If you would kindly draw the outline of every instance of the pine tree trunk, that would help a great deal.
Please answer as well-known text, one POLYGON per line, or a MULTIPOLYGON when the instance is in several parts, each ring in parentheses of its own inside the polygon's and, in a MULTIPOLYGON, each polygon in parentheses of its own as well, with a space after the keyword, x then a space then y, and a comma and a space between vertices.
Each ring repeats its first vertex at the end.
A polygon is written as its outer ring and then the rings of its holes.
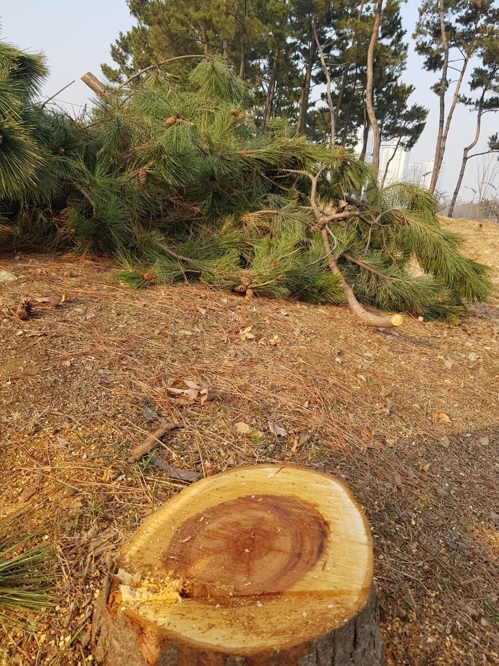
POLYGON ((481 122, 483 111, 483 102, 485 94, 485 90, 481 97, 477 114, 477 120, 475 136, 471 144, 465 147, 463 151, 463 158, 460 172, 449 208, 447 215, 452 218, 454 209, 464 177, 468 159, 469 152, 471 151, 478 142, 481 130, 481 122))
POLYGON ((460 88, 462 84, 469 60, 469 56, 466 56, 463 63, 456 85, 454 92, 453 99, 445 124, 445 128, 440 136, 439 150, 433 167, 432 176, 429 188, 429 193, 434 193, 442 166, 446 147, 446 143, 455 109, 459 99, 460 88))
POLYGON ((377 0, 377 4, 372 33, 367 56, 367 73, 366 96, 366 107, 370 125, 372 129, 374 142, 373 145, 373 154, 372 165, 376 172, 379 170, 379 162, 381 138, 380 132, 377 120, 375 115, 373 103, 374 56, 375 47, 378 37, 378 33, 381 19, 383 4, 383 0, 377 0))
POLYGON ((262 124, 262 129, 264 132, 272 115, 273 105, 275 93, 279 63, 279 48, 277 48, 274 53, 271 74, 269 84, 264 111, 264 114, 262 124))
POLYGON ((246 59, 246 46, 244 33, 241 37, 240 48, 240 59, 239 78, 243 80, 245 79, 246 59))
POLYGON ((201 39, 203 46, 203 51, 205 55, 208 55, 209 51, 209 40, 206 29, 206 27, 203 23, 201 30, 201 39))
POLYGON ((238 75, 240 79, 244 80, 246 71, 246 31, 247 9, 248 0, 243 0, 243 6, 241 23, 240 46, 240 62, 239 73, 238 75))
POLYGON ((312 25, 315 42, 320 56, 321 63, 326 80, 326 94, 330 117, 330 146, 332 149, 335 145, 336 135, 336 122, 335 109, 332 97, 331 86, 331 77, 324 56, 323 48, 319 41, 315 21, 313 21, 312 25))
POLYGON ((370 128, 368 119, 365 115, 363 131, 362 146, 361 152, 359 157, 360 161, 364 162, 366 157, 368 141, 369 137, 369 130, 370 128))
POLYGON ((308 108, 309 104, 311 81, 311 77, 315 53, 315 43, 312 37, 309 43, 309 52, 304 82, 302 88, 298 124, 298 131, 302 134, 306 134, 308 108))
POLYGON ((439 0, 439 15, 443 49, 444 55, 439 94, 439 122, 433 169, 429 188, 429 192, 434 193, 439 173, 437 169, 440 160, 442 139, 444 130, 445 118, 445 95, 447 87, 447 75, 449 59, 449 47, 445 24, 445 11, 444 0, 439 0))
POLYGON ((378 606, 372 580, 372 541, 365 516, 348 489, 331 476, 295 467, 271 465, 235 469, 194 484, 148 518, 132 540, 121 548, 95 611, 92 627, 93 652, 96 662, 108 666, 347 666, 382 666, 383 658, 378 606))

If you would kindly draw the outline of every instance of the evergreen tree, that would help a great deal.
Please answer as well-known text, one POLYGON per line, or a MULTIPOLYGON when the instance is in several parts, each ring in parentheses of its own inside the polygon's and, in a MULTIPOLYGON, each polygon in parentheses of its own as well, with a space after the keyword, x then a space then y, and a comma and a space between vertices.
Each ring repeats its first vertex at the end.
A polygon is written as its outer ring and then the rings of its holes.
POLYGON ((316 303, 346 303, 366 323, 377 326, 396 325, 401 319, 369 313, 361 303, 384 309, 455 320, 466 312, 466 302, 485 298, 491 289, 486 268, 460 255, 458 236, 440 228, 433 198, 410 184, 379 189, 370 167, 340 148, 331 150, 326 144, 311 143, 287 121, 272 119, 266 133, 260 133, 246 104, 250 94, 245 83, 230 72, 226 57, 205 57, 185 79, 177 79, 162 67, 154 68, 119 88, 107 88, 90 124, 66 121, 63 116, 34 107, 31 120, 46 168, 37 174, 37 187, 26 187, 21 196, 0 203, 10 211, 8 222, 20 242, 34 243, 34 230, 45 248, 56 245, 74 248, 78 252, 110 252, 120 257, 125 268, 118 277, 138 286, 190 278, 249 296, 296 297, 316 303), (416 277, 409 264, 415 256, 424 274, 416 277), (353 193, 365 190, 367 199, 359 202, 353 193))
POLYGON ((48 72, 42 55, 29 55, 3 42, 0 42, 0 198, 19 196, 26 187, 35 185, 37 171, 43 163, 43 156, 36 141, 30 121, 34 96, 39 92, 41 85, 48 72))
POLYGON ((429 191, 434 193, 445 153, 447 139, 455 109, 459 101, 461 88, 470 61, 482 48, 486 39, 499 39, 499 10, 493 0, 424 0, 419 9, 419 17, 414 36, 416 43, 416 51, 423 56, 425 69, 432 72, 440 72, 440 81, 431 88, 439 97, 439 121, 434 162, 429 191), (446 94, 454 83, 450 107, 446 111, 446 94), (452 72, 457 72, 457 79, 453 83, 450 78, 452 72))
MULTIPOLYGON (((353 3, 348 0, 334 4, 328 17, 329 24, 321 41, 324 55, 332 82, 332 92, 336 143, 345 147, 357 144, 358 130, 362 128, 363 146, 361 153, 364 160, 370 128, 370 123, 366 107, 367 69, 367 54, 372 33, 374 19, 373 6, 369 3, 353 3)), ((383 126, 389 124, 395 102, 400 112, 402 103, 405 110, 413 88, 399 82, 406 66, 408 45, 404 40, 405 31, 402 26, 400 7, 402 3, 397 0, 388 0, 383 8, 378 38, 374 47, 372 92, 374 113, 380 125, 380 139, 384 138, 383 126)), ((323 67, 315 76, 316 83, 325 83, 323 67)))

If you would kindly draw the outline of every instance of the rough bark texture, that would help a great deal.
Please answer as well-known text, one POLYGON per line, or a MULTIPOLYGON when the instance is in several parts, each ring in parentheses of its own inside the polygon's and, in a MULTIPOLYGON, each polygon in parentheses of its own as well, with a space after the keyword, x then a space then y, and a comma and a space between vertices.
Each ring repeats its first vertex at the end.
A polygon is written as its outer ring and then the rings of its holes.
POLYGON ((483 103, 485 92, 485 90, 481 97, 477 113, 477 117, 475 135, 473 141, 463 149, 463 157, 460 171, 458 179, 448 211, 447 216, 452 218, 454 209, 464 177, 465 171, 467 166, 467 162, 469 158, 469 153, 475 146, 478 142, 480 136, 481 126, 481 121, 483 113, 483 103))
POLYGON ((382 637, 379 626, 380 612, 375 590, 373 586, 366 604, 360 613, 340 628, 313 641, 279 652, 270 652, 246 656, 203 651, 184 645, 178 645, 165 639, 159 641, 154 632, 148 635, 141 626, 119 610, 113 617, 107 609, 105 590, 97 604, 93 622, 94 657, 98 663, 107 666, 275 666, 382 666, 384 662, 382 637), (144 656, 144 646, 149 643, 150 656, 144 656), (138 648, 142 642, 142 650, 138 648))
POLYGON ((330 116, 330 146, 332 149, 335 145, 336 125, 336 112, 331 91, 331 77, 324 56, 323 48, 319 41, 315 21, 313 21, 312 24, 314 38, 319 52, 321 64, 326 80, 326 94, 330 116))
POLYGON ((279 67, 279 49, 276 49, 273 55, 273 62, 272 67, 266 99, 262 124, 262 129, 264 132, 272 116, 273 107, 276 87, 278 69, 279 67))
POLYGON ((439 93, 439 121, 437 139, 435 151, 434 164, 429 188, 429 192, 433 193, 435 189, 438 178, 438 167, 442 151, 442 146, 445 118, 445 96, 447 88, 447 76, 449 61, 449 47, 445 23, 445 9, 444 0, 439 0, 439 16, 441 32, 443 53, 443 61, 439 93))
POLYGON ((171 500, 148 519, 110 563, 105 585, 96 605, 92 626, 93 652, 96 662, 105 666, 279 666, 382 666, 383 654, 377 601, 372 579, 372 542, 366 518, 346 487, 331 476, 300 468, 270 465, 236 469, 199 482, 171 500))
POLYGON ((379 169, 380 146, 381 140, 379 126, 375 115, 373 103, 373 89, 374 67, 374 52, 377 41, 383 6, 383 0, 378 0, 375 15, 373 29, 367 55, 367 72, 366 95, 366 108, 374 139, 372 164, 377 173, 379 169))

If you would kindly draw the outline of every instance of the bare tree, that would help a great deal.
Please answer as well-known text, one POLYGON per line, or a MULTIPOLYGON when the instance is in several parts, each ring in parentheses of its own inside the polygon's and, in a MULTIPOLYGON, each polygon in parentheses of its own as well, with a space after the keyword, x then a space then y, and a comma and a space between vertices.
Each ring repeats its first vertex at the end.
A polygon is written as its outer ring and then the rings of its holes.
MULTIPOLYGON (((481 159, 477 160, 474 166, 473 172, 476 179, 477 202, 476 211, 476 219, 481 223, 490 209, 494 209, 494 205, 499 199, 499 160, 496 154, 489 151, 485 151, 480 154, 481 159)), ((495 208, 497 216, 497 204, 495 208)))

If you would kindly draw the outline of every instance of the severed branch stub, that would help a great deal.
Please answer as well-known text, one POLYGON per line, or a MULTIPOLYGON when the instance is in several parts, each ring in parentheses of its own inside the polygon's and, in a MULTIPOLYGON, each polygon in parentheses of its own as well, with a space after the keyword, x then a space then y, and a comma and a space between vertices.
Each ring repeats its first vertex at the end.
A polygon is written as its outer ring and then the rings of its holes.
POLYGON ((106 666, 188 666, 207 664, 221 666, 382 666, 383 656, 378 607, 373 582, 373 545, 366 517, 348 489, 332 476, 297 467, 266 465, 239 468, 199 481, 172 499, 145 521, 139 530, 114 558, 114 566, 97 603, 92 624, 92 648, 95 661, 106 666))
POLYGON ((104 98, 107 91, 106 87, 90 72, 88 72, 82 76, 81 75, 81 80, 100 98, 104 98))

